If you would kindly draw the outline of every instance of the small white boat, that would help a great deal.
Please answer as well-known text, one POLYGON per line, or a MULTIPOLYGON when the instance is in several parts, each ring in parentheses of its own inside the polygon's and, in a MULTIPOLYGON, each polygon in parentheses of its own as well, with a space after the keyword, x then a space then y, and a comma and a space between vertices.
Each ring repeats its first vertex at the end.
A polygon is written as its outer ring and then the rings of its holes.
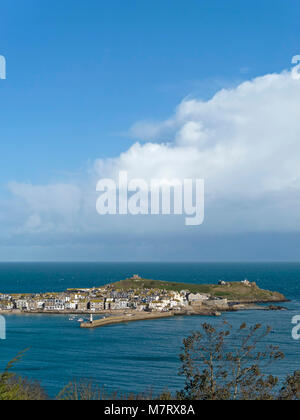
POLYGON ((84 323, 84 319, 80 318, 79 317, 78 322, 82 323, 83 321, 84 323))

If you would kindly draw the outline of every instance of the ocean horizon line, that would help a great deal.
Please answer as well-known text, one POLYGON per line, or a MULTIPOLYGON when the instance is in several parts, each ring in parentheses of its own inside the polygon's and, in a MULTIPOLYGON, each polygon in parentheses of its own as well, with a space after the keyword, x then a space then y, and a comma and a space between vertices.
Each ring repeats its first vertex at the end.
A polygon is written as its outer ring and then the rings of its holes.
POLYGON ((212 261, 153 261, 96 261, 92 260, 88 261, 81 260, 77 261, 68 260, 62 261, 49 260, 49 261, 44 260, 38 261, 37 260, 27 261, 18 260, 14 261, 6 261, 2 260, 4 261, 0 261, 0 264, 225 264, 287 264, 300 264, 300 259, 299 261, 291 260, 264 260, 242 261, 224 261, 220 260, 212 261))

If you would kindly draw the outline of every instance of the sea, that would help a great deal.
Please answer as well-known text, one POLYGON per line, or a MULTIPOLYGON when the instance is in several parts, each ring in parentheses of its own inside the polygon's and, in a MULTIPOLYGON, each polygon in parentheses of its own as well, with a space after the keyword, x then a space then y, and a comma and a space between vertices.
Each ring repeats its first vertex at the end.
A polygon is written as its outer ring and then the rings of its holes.
POLYGON ((208 322, 220 328, 225 320, 235 329, 245 322, 249 325, 260 324, 271 326, 273 330, 263 344, 277 344, 285 354, 284 360, 266 368, 266 373, 276 374, 281 380, 287 375, 300 369, 300 342, 292 338, 292 319, 300 313, 300 263, 113 263, 1 263, 0 268, 0 293, 36 293, 50 291, 60 292, 70 288, 86 288, 103 285, 130 277, 134 274, 150 279, 201 284, 207 283, 216 284, 219 280, 230 281, 240 281, 246 279, 256 282, 260 288, 282 292, 291 301, 283 305, 289 310, 284 312, 270 311, 243 311, 235 313, 225 313, 219 318, 197 316, 155 320, 108 326, 93 330, 81 330, 78 322, 70 320, 70 316, 62 315, 5 315, 7 330, 6 340, 0 340, 0 372, 19 352, 26 351, 22 358, 14 368, 15 372, 32 380, 38 381, 53 399, 71 380, 85 380, 105 388, 107 392, 140 393, 151 391, 157 393, 167 388, 173 392, 183 388, 183 378, 178 374, 180 366, 179 354, 181 353, 183 339, 199 329, 202 323, 208 322))

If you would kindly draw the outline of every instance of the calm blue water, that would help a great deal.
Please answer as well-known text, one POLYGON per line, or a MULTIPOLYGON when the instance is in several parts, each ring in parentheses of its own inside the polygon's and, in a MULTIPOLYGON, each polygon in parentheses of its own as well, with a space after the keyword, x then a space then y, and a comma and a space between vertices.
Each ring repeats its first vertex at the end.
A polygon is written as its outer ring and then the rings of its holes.
MULTIPOLYGON (((179 390, 182 385, 182 380, 177 374, 179 366, 178 356, 183 338, 209 319, 201 317, 181 317, 170 319, 132 323, 112 326, 89 331, 81 330, 78 323, 68 321, 69 317, 52 315, 18 316, 6 316, 7 326, 7 341, 0 341, 0 369, 21 350, 31 348, 17 367, 17 372, 24 376, 39 380, 52 397, 72 379, 86 378, 100 385, 105 385, 108 390, 119 390, 125 392, 141 392, 151 388, 158 391, 167 387, 172 390, 179 390)), ((274 368, 273 372, 282 377, 296 370, 300 370, 300 343, 291 339, 291 320, 294 315, 300 315, 300 264, 157 264, 127 263, 125 264, 0 264, 0 292, 29 292, 62 291, 69 287, 83 287, 98 286, 136 274, 149 278, 195 283, 215 283, 221 279, 229 281, 239 281, 245 278, 257 282, 260 287, 283 292, 292 302, 285 305, 290 309, 286 312, 272 312, 250 311, 226 314, 221 319, 211 318, 210 322, 217 324, 226 319, 234 326, 239 326, 242 322, 253 323, 262 322, 273 327, 275 332, 267 338, 268 343, 278 344, 286 355, 286 359, 274 368)))

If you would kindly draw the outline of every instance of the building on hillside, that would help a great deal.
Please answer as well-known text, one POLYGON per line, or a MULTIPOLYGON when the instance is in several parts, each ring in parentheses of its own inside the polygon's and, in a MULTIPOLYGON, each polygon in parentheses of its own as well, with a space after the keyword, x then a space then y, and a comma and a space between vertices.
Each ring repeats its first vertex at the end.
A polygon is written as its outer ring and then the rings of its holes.
POLYGON ((1 300, 0 303, 0 312, 1 310, 4 311, 10 311, 14 309, 14 305, 12 301, 6 300, 1 300))
POLYGON ((23 310, 28 310, 28 300, 24 299, 19 299, 15 301, 15 305, 16 309, 23 310))
POLYGON ((105 299, 91 299, 88 305, 88 309, 90 309, 92 311, 101 311, 105 309, 105 299))
POLYGON ((82 300, 78 302, 77 309, 80 311, 84 311, 88 310, 89 301, 87 300, 82 300))
POLYGON ((188 296, 188 302, 192 305, 200 305, 204 302, 209 300, 210 298, 210 296, 205 294, 195 293, 197 294, 190 293, 188 296))
POLYGON ((251 282, 249 280, 245 279, 246 280, 241 281, 242 284, 246 286, 251 287, 251 282))
POLYGON ((136 275, 133 275, 131 279, 134 280, 142 280, 142 279, 139 275, 135 274, 136 275))
POLYGON ((78 302, 74 300, 70 300, 65 303, 65 309, 68 310, 77 310, 78 308, 78 302))
POLYGON ((64 300, 55 298, 50 298, 45 300, 45 304, 44 309, 47 311, 61 311, 65 310, 65 304, 64 300))

